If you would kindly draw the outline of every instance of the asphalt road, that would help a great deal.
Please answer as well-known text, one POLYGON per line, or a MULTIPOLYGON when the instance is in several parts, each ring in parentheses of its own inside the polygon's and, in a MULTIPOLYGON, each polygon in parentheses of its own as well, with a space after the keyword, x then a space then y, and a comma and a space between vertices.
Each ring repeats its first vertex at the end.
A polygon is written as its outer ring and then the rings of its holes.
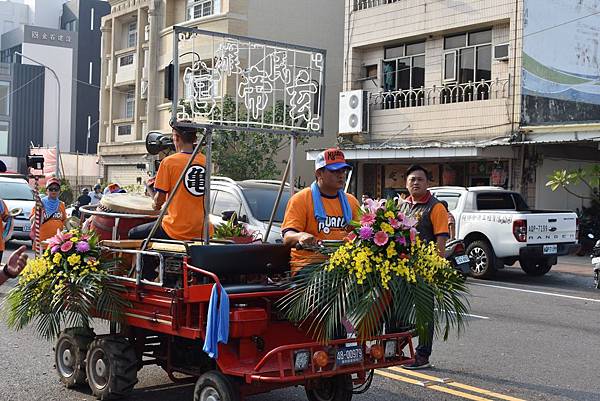
MULTIPOLYGON (((466 330, 459 336, 455 334, 446 342, 436 341, 432 358, 435 368, 423 371, 385 370, 378 372, 369 393, 355 396, 354 400, 504 400, 509 401, 532 400, 549 401, 568 400, 587 401, 600 400, 600 291, 592 288, 591 270, 588 258, 564 258, 549 274, 539 278, 527 277, 519 268, 508 268, 500 272, 495 280, 482 281, 469 279, 471 313, 466 330), (436 382, 442 379, 447 383, 436 382)), ((64 389, 59 383, 53 365, 52 344, 36 337, 31 328, 17 333, 8 330, 4 322, 0 322, 0 401, 86 401, 94 399, 86 389, 78 391, 64 389)), ((139 373, 139 383, 129 400, 150 401, 193 400, 193 384, 174 385, 158 367, 145 367, 139 373)), ((247 398, 251 400, 307 400, 300 387, 247 398)), ((0 298, 11 288, 8 283, 0 289, 0 298)))

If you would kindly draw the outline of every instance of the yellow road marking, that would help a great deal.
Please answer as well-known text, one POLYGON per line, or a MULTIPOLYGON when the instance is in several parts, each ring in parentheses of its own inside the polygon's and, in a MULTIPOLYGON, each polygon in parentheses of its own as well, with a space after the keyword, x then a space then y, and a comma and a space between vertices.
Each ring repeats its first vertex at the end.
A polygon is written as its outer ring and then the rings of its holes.
MULTIPOLYGON (((476 401, 494 401, 491 399, 482 397, 447 388, 439 385, 428 385, 427 388, 446 393, 471 400, 476 401)), ((417 385, 421 385, 420 381, 380 370, 376 370, 376 374, 396 380, 405 382, 411 384, 417 385)))
MULTIPOLYGON (((508 401, 526 401, 522 399, 510 396, 484 389, 453 381, 449 381, 443 384, 455 387, 481 394, 487 396, 489 396, 508 401)), ((432 381, 437 381, 441 383, 441 379, 437 377, 397 367, 390 367, 389 369, 400 373, 413 376, 432 381)))

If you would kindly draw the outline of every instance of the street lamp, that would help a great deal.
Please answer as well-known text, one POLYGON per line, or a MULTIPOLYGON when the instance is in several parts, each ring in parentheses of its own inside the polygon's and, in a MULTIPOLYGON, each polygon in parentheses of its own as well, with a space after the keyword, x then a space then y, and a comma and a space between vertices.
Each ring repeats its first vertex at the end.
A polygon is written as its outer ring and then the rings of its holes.
POLYGON ((57 123, 56 151, 56 166, 55 173, 56 177, 60 178, 60 167, 59 169, 60 161, 60 129, 61 125, 60 121, 61 115, 60 111, 61 97, 61 88, 59 79, 55 71, 50 67, 43 63, 28 56, 26 56, 19 52, 15 52, 15 54, 20 56, 44 67, 49 70, 53 75, 57 82, 58 91, 58 95, 57 116, 58 116, 57 123))

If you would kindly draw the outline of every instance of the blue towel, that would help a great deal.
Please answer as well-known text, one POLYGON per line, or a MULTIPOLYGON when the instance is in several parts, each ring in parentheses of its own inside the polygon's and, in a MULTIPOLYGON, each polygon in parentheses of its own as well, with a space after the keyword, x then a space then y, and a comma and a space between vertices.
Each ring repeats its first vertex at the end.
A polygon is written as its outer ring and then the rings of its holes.
POLYGON ((50 199, 47 195, 41 199, 41 200, 43 204, 47 218, 51 217, 53 215, 58 211, 59 207, 60 201, 58 198, 54 199, 50 199))
MULTIPOLYGON (((321 192, 315 180, 311 185, 312 196, 314 209, 315 218, 320 222, 326 220, 327 216, 321 198, 321 192)), ((352 220, 352 210, 348 201, 346 193, 342 190, 338 190, 337 195, 341 205, 343 213, 344 220, 346 225, 350 224, 352 220)))
POLYGON ((202 350, 207 353, 209 357, 216 359, 218 356, 218 343, 227 344, 229 333, 229 300, 228 295, 224 289, 219 285, 215 284, 212 289, 208 310, 205 342, 202 350), (218 291, 220 288, 220 298, 218 291))

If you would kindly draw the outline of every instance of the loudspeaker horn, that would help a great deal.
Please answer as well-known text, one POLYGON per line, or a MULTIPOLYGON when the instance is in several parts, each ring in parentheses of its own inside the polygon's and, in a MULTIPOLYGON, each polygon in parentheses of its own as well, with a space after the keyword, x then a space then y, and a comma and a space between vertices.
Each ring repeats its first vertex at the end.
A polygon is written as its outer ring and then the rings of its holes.
POLYGON ((165 150, 170 150, 175 151, 175 147, 173 143, 172 137, 161 133, 162 132, 148 132, 146 139, 146 149, 148 153, 152 155, 156 155, 165 150))

